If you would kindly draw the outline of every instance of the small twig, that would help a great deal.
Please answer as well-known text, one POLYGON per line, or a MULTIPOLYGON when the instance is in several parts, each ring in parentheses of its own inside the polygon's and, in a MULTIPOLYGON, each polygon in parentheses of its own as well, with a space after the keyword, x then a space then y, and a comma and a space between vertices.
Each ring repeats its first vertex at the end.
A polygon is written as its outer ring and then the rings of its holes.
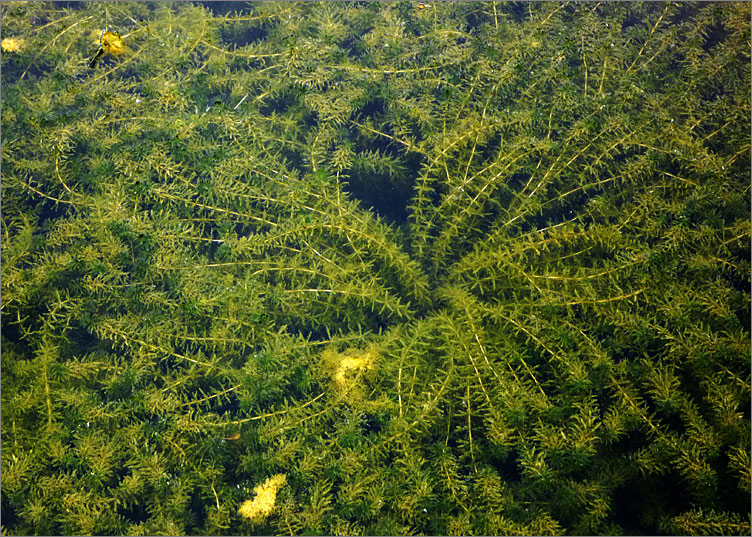
POLYGON ((248 97, 249 93, 247 93, 241 100, 233 109, 234 110, 236 110, 246 99, 248 97))

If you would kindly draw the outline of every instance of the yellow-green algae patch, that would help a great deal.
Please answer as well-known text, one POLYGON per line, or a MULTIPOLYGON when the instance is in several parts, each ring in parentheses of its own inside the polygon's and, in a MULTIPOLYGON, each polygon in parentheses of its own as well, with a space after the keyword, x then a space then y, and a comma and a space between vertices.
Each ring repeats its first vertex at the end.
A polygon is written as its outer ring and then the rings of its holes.
POLYGON ((278 474, 271 477, 261 484, 253 488, 256 495, 254 499, 245 501, 239 508, 238 513, 243 517, 251 521, 256 522, 262 521, 271 514, 274 510, 278 490, 286 484, 286 474, 278 474))

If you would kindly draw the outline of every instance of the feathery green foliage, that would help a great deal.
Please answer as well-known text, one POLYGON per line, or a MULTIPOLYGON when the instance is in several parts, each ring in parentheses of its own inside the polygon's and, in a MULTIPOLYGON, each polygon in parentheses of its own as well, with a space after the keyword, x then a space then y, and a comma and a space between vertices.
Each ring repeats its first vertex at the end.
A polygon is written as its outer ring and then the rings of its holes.
POLYGON ((248 4, 90 3, 73 6, 31 2, 2 4, 3 37, 21 39, 21 48, 2 55, 2 530, 9 534, 731 534, 750 533, 750 3, 261 2, 248 4), (271 475, 286 475, 271 516, 254 523, 236 512, 271 475), (128 49, 89 68, 104 26, 121 35, 128 49))

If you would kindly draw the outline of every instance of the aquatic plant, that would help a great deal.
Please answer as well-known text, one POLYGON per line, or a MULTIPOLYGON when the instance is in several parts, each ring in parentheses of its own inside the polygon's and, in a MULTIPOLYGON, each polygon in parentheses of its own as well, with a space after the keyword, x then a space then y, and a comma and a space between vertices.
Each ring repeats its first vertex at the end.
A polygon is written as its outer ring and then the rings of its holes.
POLYGON ((750 534, 750 137, 750 3, 257 3, 234 6, 179 3, 91 3, 69 7, 37 2, 2 4, 3 36, 25 44, 2 55, 2 530, 9 534, 620 534, 625 533, 750 534), (252 522, 237 513, 270 478, 285 475, 268 515, 252 522), (104 26, 125 44, 121 55, 105 54, 90 68, 104 26))

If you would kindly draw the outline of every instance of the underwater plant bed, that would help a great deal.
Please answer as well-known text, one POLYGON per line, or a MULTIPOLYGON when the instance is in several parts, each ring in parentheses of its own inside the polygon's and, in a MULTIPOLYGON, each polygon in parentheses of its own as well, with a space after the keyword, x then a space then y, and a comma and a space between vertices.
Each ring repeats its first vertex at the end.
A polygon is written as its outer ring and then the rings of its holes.
POLYGON ((2 3, 2 533, 12 535, 474 534, 491 535, 750 534, 750 2, 328 2, 80 3, 2 3))

